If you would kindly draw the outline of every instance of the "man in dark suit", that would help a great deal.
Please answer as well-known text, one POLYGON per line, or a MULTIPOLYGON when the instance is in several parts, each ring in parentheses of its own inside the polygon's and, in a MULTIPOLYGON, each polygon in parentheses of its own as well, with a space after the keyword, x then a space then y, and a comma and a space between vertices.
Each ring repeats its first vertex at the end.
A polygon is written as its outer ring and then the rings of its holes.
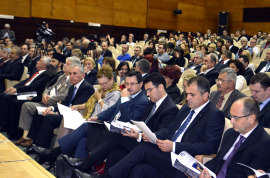
POLYGON ((270 72, 270 51, 269 49, 266 53, 266 57, 264 61, 261 61, 259 65, 255 71, 255 73, 264 72, 270 72))
MULTIPOLYGON (((143 120, 146 124, 156 136, 160 139, 168 139, 171 132, 170 127, 175 121, 175 117, 174 117, 177 113, 178 109, 172 100, 168 96, 166 92, 166 84, 165 80, 160 73, 153 73, 148 75, 145 79, 145 90, 150 99, 153 103, 147 107, 146 111, 144 115, 143 120)), ((96 163, 104 160, 107 156, 106 167, 109 168, 115 164, 136 147, 142 139, 147 142, 149 142, 149 138, 143 133, 141 134, 135 131, 136 130, 127 131, 121 134, 124 135, 114 134, 109 136, 103 144, 93 149, 91 153, 88 158, 83 162, 81 167, 76 166, 83 170, 87 170, 96 163)), ((72 166, 75 163, 70 159, 66 159, 72 166)))
POLYGON ((197 74, 201 72, 200 71, 203 61, 203 56, 202 52, 198 51, 196 52, 195 53, 194 58, 194 62, 192 62, 189 64, 187 68, 190 69, 191 69, 195 70, 197 74))
MULTIPOLYGON (((269 146, 270 142, 270 137, 261 125, 260 125, 257 117, 259 113, 259 108, 257 104, 253 99, 248 97, 244 97, 234 102, 231 108, 230 113, 231 122, 234 127, 225 132, 221 146, 219 151, 214 159, 206 163, 206 166, 212 171, 217 174, 217 178, 245 178, 249 175, 254 174, 251 170, 245 168, 237 163, 241 163, 249 166, 255 169, 260 169, 267 170, 270 166, 269 158, 270 158, 269 152, 264 147, 269 146)), ((209 177, 209 174, 205 171, 201 176, 201 178, 209 177)))
POLYGON ((136 66, 136 63, 143 58, 142 54, 142 50, 140 46, 136 46, 134 50, 134 54, 131 58, 131 60, 133 68, 137 67, 136 66))
POLYGON ((233 39, 227 39, 226 44, 227 49, 229 49, 229 51, 230 51, 236 55, 238 53, 239 49, 239 48, 233 45, 233 39))
POLYGON ((30 68, 31 58, 29 54, 29 46, 27 44, 23 44, 21 47, 21 60, 22 64, 28 68, 29 66, 30 68))
MULTIPOLYGON (((140 121, 143 117, 144 112, 147 105, 149 105, 149 102, 145 93, 141 90, 142 84, 142 77, 140 73, 132 71, 127 73, 125 81, 126 88, 121 91, 121 99, 115 104, 111 107, 97 115, 97 117, 92 117, 91 120, 97 120, 110 122, 114 119, 118 119, 120 121, 127 122, 131 120, 135 120, 140 121)), ((75 152, 79 154, 75 155, 88 155, 87 152, 95 148, 99 144, 103 143, 109 132, 107 130, 103 125, 97 124, 85 123, 71 133, 63 137, 58 141, 60 146, 51 151, 44 151, 44 149, 35 149, 40 151, 42 158, 45 157, 44 161, 47 160, 54 161, 59 154, 63 153, 71 155, 75 152), (80 147, 81 144, 86 144, 87 140, 87 150, 86 146, 80 147)))
POLYGON ((231 60, 232 56, 232 52, 228 50, 226 50, 224 55, 221 55, 221 60, 215 65, 215 69, 219 72, 224 68, 229 67, 229 61, 231 60))
POLYGON ((246 96, 243 94, 235 89, 236 78, 237 78, 235 71, 230 68, 225 68, 221 70, 221 71, 216 82, 218 91, 215 91, 211 92, 210 96, 210 100, 216 105, 216 107, 224 113, 226 117, 229 113, 231 105, 234 101, 240 98, 246 96))
POLYGON ((55 71, 53 71, 49 68, 53 68, 51 64, 50 65, 51 58, 45 56, 41 58, 41 60, 37 63, 36 67, 38 71, 36 73, 25 80, 17 84, 13 87, 6 89, 5 93, 1 93, 0 96, 0 107, 1 105, 0 113, 1 115, 5 115, 6 117, 1 118, 2 126, 2 128, 6 129, 8 134, 9 135, 11 139, 15 139, 19 136, 18 129, 17 129, 20 110, 23 103, 30 100, 33 101, 37 102, 41 101, 42 95, 43 92, 48 81, 55 75, 55 71), (17 100, 16 93, 23 93, 26 92, 36 92, 37 96, 33 98, 29 98, 28 100, 17 100))
POLYGON ((210 87, 214 85, 217 78, 219 74, 218 73, 215 68, 216 63, 217 59, 217 55, 213 53, 210 53, 210 54, 204 57, 204 64, 206 68, 205 68, 206 70, 204 72, 200 73, 200 76, 202 76, 206 78, 209 82, 210 83, 210 87))
POLYGON ((244 75, 243 75, 245 78, 247 82, 247 86, 248 85, 250 84, 250 80, 254 74, 253 70, 249 67, 248 68, 249 62, 249 60, 247 56, 242 55, 239 57, 239 61, 243 64, 245 68, 244 75))
MULTIPOLYGON (((184 105, 177 115, 178 120, 172 124, 170 138, 172 139, 157 139, 156 145, 149 143, 144 143, 137 146, 126 156, 116 164, 108 170, 106 177, 120 178, 129 176, 138 178, 143 176, 140 171, 131 171, 142 165, 148 168, 145 172, 146 176, 163 177, 185 177, 184 174, 172 167, 170 152, 174 152, 178 154, 184 150, 193 155, 204 154, 209 154, 216 153, 219 145, 224 127, 224 117, 223 113, 217 110, 215 106, 208 99, 210 89, 209 82, 204 78, 199 76, 193 78, 188 82, 188 86, 186 90, 187 96, 188 106, 184 105)), ((147 142, 147 138, 143 141, 147 142)), ((150 88, 146 87, 146 90, 150 88)))
POLYGON ((259 123, 264 127, 270 128, 270 79, 268 75, 264 73, 258 73, 251 78, 250 83, 250 89, 253 97, 258 104, 259 102, 260 112, 258 116, 259 123))
POLYGON ((6 79, 11 80, 15 80, 19 81, 21 78, 24 71, 24 67, 20 60, 20 51, 21 51, 19 47, 13 47, 11 50, 9 59, 4 62, 2 66, 1 64, 0 77, 0 92, 2 92, 6 89, 5 86, 4 80, 6 79))
MULTIPOLYGON (((76 105, 85 103, 88 99, 94 92, 94 90, 92 86, 84 80, 84 74, 83 67, 79 64, 73 64, 70 69, 70 78, 69 80, 72 85, 69 89, 68 93, 65 99, 62 103, 63 105, 68 106, 76 105)), ((43 114, 44 118, 40 120, 42 121, 41 122, 39 126, 35 128, 30 128, 35 130, 34 132, 32 129, 32 133, 30 137, 34 140, 35 144, 44 147, 48 148, 50 145, 51 140, 53 135, 53 130, 59 126, 62 120, 62 116, 58 114, 58 109, 57 105, 56 105, 48 107, 43 114)))

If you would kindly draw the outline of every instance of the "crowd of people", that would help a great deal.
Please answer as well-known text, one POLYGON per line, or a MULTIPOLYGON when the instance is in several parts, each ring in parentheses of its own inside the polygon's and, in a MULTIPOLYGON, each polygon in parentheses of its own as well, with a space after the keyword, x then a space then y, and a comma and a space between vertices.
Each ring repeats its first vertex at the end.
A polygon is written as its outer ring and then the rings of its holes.
MULTIPOLYGON (((59 41, 52 39, 36 39, 27 38, 22 44, 16 41, 15 34, 7 23, 0 32, 0 107, 0 128, 15 144, 25 147, 26 153, 34 155, 37 161, 49 169, 54 168, 56 177, 70 177, 141 178, 154 177, 158 178, 187 177, 184 173, 174 168, 171 162, 171 152, 178 154, 185 150, 194 157, 215 154, 215 158, 204 164, 216 174, 218 178, 238 178, 252 176, 255 174, 237 164, 242 163, 265 172, 270 171, 270 155, 267 149, 270 143, 270 119, 268 118, 270 109, 270 34, 263 32, 251 35, 246 34, 245 30, 239 30, 230 34, 225 30, 219 35, 208 30, 204 33, 194 32, 158 33, 152 36, 146 33, 141 40, 132 34, 122 35, 119 40, 110 35, 95 34, 100 38, 94 38, 86 34, 79 39, 65 37, 59 41), (156 143, 152 143, 146 134, 133 129, 123 130, 120 134, 111 132, 104 126, 103 122, 112 122, 116 120, 124 122, 143 121, 157 137, 156 143), (57 102, 81 113, 86 122, 75 129, 66 128, 57 102), (30 93, 35 93, 22 101, 17 96, 30 93)), ((205 169, 199 177, 204 178, 211 177, 205 169)))

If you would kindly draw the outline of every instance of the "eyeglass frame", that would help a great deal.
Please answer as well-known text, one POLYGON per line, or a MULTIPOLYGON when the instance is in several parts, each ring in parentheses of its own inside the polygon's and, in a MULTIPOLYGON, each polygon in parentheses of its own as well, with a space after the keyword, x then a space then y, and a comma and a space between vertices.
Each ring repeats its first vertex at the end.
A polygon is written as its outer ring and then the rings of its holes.
POLYGON ((249 114, 241 116, 234 116, 230 114, 227 115, 228 118, 231 119, 233 118, 237 120, 241 118, 247 117, 253 114, 250 113, 249 114))

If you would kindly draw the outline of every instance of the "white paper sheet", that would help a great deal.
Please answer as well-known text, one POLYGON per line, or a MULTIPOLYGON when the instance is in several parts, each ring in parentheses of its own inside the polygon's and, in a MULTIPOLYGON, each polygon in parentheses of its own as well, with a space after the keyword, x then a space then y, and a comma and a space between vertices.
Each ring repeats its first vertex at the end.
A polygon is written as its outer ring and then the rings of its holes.
POLYGON ((42 115, 42 114, 47 108, 48 107, 36 106, 37 111, 38 115, 42 115))
POLYGON ((27 100, 32 97, 36 97, 37 95, 37 93, 35 92, 27 92, 23 93, 18 93, 17 96, 17 100, 27 100))
POLYGON ((259 178, 261 176, 268 175, 266 176, 270 177, 270 173, 262 173, 256 170, 251 167, 241 163, 236 163, 238 164, 248 168, 252 170, 255 174, 257 178, 259 178))
POLYGON ((143 133, 147 135, 147 136, 150 140, 150 142, 155 144, 157 140, 157 138, 155 134, 155 133, 152 132, 144 122, 140 121, 133 121, 132 119, 132 123, 134 123, 143 133))

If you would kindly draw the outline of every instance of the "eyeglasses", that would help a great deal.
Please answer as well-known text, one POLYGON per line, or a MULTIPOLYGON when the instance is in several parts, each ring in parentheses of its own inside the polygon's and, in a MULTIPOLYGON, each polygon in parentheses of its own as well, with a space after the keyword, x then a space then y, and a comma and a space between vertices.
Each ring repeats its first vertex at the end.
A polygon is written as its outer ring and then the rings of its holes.
POLYGON ((234 116, 230 114, 229 113, 227 117, 230 119, 232 119, 233 118, 237 120, 237 119, 249 116, 252 114, 248 114, 243 116, 234 116))
POLYGON ((145 89, 146 93, 149 92, 150 92, 155 88, 157 87, 154 87, 152 88, 145 89))
POLYGON ((134 86, 139 83, 125 83, 125 86, 134 86))
POLYGON ((232 80, 227 80, 221 79, 217 78, 219 79, 216 79, 216 83, 220 82, 221 83, 225 82, 226 81, 230 81, 232 80))

